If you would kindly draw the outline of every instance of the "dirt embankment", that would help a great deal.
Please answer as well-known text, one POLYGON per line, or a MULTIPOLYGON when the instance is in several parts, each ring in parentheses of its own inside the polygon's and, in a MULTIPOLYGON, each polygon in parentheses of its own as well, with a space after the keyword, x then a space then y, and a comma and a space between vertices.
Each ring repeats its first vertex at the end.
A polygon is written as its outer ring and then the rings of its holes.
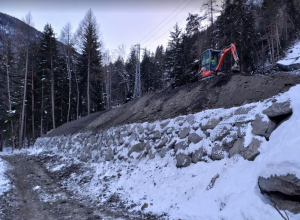
POLYGON ((300 83, 300 77, 286 73, 280 72, 270 75, 251 75, 231 74, 221 75, 197 82, 188 84, 174 89, 157 93, 147 95, 135 100, 133 100, 117 108, 107 111, 103 111, 63 125, 51 132, 46 136, 51 137, 64 134, 72 134, 81 131, 95 130, 104 129, 119 125, 133 123, 150 122, 198 112, 208 109, 221 108, 228 108, 262 100, 269 98, 280 93, 288 91, 290 87, 300 83))

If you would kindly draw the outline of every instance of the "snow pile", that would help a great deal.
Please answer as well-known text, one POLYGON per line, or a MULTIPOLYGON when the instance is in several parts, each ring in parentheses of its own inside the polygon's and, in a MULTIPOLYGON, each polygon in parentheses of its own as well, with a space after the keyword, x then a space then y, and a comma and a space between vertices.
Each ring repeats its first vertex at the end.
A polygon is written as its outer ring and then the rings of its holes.
POLYGON ((287 50, 287 54, 286 57, 281 60, 277 62, 277 64, 287 66, 295 64, 300 64, 300 41, 296 43, 293 46, 287 50))
POLYGON ((6 170, 7 172, 8 167, 7 163, 0 158, 0 196, 1 196, 6 192, 10 190, 11 186, 10 180, 8 179, 6 175, 6 170))
MULTIPOLYGON (((75 171, 61 182, 71 191, 90 198, 100 204, 106 204, 115 200, 111 198, 118 197, 119 205, 133 212, 141 210, 146 213, 161 215, 166 213, 166 219, 231 219, 267 219, 278 220, 282 219, 269 200, 261 194, 258 184, 258 177, 261 176, 266 178, 272 175, 280 175, 293 174, 300 179, 300 145, 300 101, 299 97, 300 91, 300 84, 285 93, 275 97, 278 103, 290 100, 293 113, 290 119, 282 123, 271 135, 268 142, 261 137, 260 153, 254 161, 248 161, 238 155, 232 157, 214 161, 208 159, 207 162, 202 161, 184 168, 176 168, 176 159, 169 150, 163 158, 157 155, 152 160, 147 156, 139 159, 102 161, 81 163, 75 153, 76 145, 66 153, 57 148, 53 148, 51 154, 62 156, 55 164, 46 164, 51 173, 61 172, 74 164, 82 163, 83 168, 79 173, 75 171), (219 176, 211 189, 207 190, 207 186, 218 173, 219 176)), ((195 121, 201 120, 203 122, 211 117, 222 117, 224 124, 229 123, 232 118, 227 116, 238 109, 237 108, 221 109, 209 110, 194 114, 195 121)), ((271 101, 248 104, 243 107, 253 109, 243 116, 243 120, 252 119, 257 113, 266 118, 262 111, 271 105, 271 101)), ((37 154, 51 151, 46 145, 52 142, 51 138, 39 139, 38 144, 44 143, 42 148, 36 148, 30 153, 37 154)), ((245 129, 245 144, 250 143, 253 137, 251 123, 245 129)), ((209 151, 212 143, 206 137, 199 143, 209 151)), ((194 152, 197 144, 192 144, 185 150, 178 150, 184 153, 194 152)), ((300 214, 296 214, 286 211, 290 220, 300 219, 300 214)), ((217 134, 217 130, 212 130, 210 135, 214 138, 217 134)), ((175 119, 171 119, 169 126, 176 126, 175 119)), ((153 124, 156 128, 160 127, 162 122, 158 121, 153 124)), ((122 156, 126 156, 129 150, 119 151, 122 156)), ((188 126, 188 120, 182 125, 188 126)), ((203 134, 199 131, 198 135, 203 137, 203 134)), ((142 126, 150 126, 145 122, 142 126)), ((130 128, 136 126, 131 124, 130 128)), ((188 116, 181 116, 187 119, 188 116)))

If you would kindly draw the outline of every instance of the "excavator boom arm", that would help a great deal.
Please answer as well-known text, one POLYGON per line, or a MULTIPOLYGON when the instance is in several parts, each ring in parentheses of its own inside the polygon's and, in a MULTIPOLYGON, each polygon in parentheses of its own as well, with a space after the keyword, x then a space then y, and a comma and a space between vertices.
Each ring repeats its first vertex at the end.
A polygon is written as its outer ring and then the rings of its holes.
POLYGON ((230 50, 231 50, 233 56, 235 61, 235 65, 231 68, 234 70, 239 71, 240 67, 239 66, 239 60, 235 44, 232 43, 231 45, 224 48, 221 54, 220 60, 216 69, 215 72, 218 72, 220 69, 225 57, 230 50))

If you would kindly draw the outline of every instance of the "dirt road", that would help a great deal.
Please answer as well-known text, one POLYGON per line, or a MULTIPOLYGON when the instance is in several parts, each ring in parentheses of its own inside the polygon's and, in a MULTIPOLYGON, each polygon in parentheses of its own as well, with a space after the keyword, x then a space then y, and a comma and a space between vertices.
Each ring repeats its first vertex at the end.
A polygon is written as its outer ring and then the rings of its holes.
POLYGON ((10 164, 10 169, 7 174, 12 183, 12 189, 0 197, 0 208, 3 212, 0 212, 0 220, 63 220, 69 219, 76 220, 111 219, 132 219, 127 217, 114 215, 99 211, 102 209, 98 207, 96 203, 90 202, 88 198, 83 198, 73 195, 60 185, 58 180, 48 174, 46 169, 42 166, 42 162, 38 161, 38 158, 31 156, 19 155, 4 156, 0 156, 10 164))

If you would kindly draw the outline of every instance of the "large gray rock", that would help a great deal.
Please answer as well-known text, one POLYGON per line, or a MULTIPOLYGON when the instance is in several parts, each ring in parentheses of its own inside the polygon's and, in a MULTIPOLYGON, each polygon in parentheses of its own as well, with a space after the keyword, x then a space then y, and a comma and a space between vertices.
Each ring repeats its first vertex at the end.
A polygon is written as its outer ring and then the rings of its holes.
POLYGON ((139 143, 137 144, 136 144, 132 147, 128 153, 128 157, 129 155, 130 157, 131 153, 136 152, 140 152, 144 150, 145 149, 145 145, 147 144, 143 143, 139 143))
POLYGON ((162 138, 161 137, 161 133, 158 131, 154 131, 149 134, 149 138, 154 140, 162 138))
POLYGON ((181 167, 186 167, 190 165, 191 163, 191 157, 182 153, 181 153, 177 155, 176 156, 176 161, 177 159, 176 167, 180 168, 181 167))
POLYGON ((226 127, 223 127, 221 131, 214 137, 214 140, 212 137, 212 141, 222 141, 223 139, 224 138, 228 135, 230 134, 230 130, 226 127))
POLYGON ((241 107, 235 110, 234 115, 247 114, 248 114, 249 111, 254 108, 253 105, 252 107, 248 107, 244 108, 246 107, 241 107))
POLYGON ((175 140, 171 142, 170 141, 168 148, 173 149, 174 149, 175 145, 177 141, 175 140))
POLYGON ((138 125, 137 129, 139 133, 140 134, 144 133, 144 129, 142 125, 138 125))
POLYGON ((195 116, 193 115, 189 115, 186 117, 186 121, 191 125, 193 125, 195 121, 195 116))
POLYGON ((194 133, 190 133, 188 136, 188 142, 190 143, 194 143, 195 144, 201 141, 203 138, 198 135, 199 134, 194 133))
POLYGON ((175 153, 180 149, 185 150, 189 145, 184 141, 180 142, 176 144, 175 143, 174 149, 175 153))
POLYGON ((160 143, 156 146, 153 148, 158 149, 164 147, 168 141, 168 138, 166 137, 162 139, 160 143))
POLYGON ((189 133, 191 129, 189 127, 185 127, 179 134, 179 138, 182 139, 188 136, 189 133))
POLYGON ((223 146, 217 145, 216 146, 212 148, 211 157, 212 160, 220 160, 224 159, 227 154, 227 153, 224 148, 223 146))
POLYGON ((279 103, 275 103, 267 109, 263 110, 263 113, 267 115, 269 117, 274 117, 288 114, 292 113, 292 109, 290 107, 290 103, 288 100, 287 102, 279 103))
POLYGON ((214 118, 210 120, 207 124, 203 125, 201 125, 201 128, 202 130, 213 129, 219 124, 220 120, 214 118))
POLYGON ((202 158, 207 155, 207 152, 202 149, 204 148, 201 148, 197 150, 192 154, 192 162, 195 163, 200 162, 198 161, 203 161, 203 160, 202 158))
POLYGON ((159 155, 163 158, 164 158, 167 152, 173 149, 169 148, 164 148, 160 150, 162 151, 159 152, 159 155))
POLYGON ((114 158, 114 156, 113 151, 111 147, 108 147, 107 152, 106 150, 105 160, 108 161, 115 159, 114 158))
POLYGON ((255 138, 253 138, 252 142, 246 147, 244 147, 244 138, 239 138, 235 143, 233 147, 231 148, 229 152, 229 156, 231 157, 237 154, 239 154, 245 159, 251 161, 253 161, 260 153, 258 149, 260 147, 261 141, 260 141, 255 138))
POLYGON ((171 121, 167 121, 161 124, 160 125, 161 129, 164 129, 170 122, 171 121))
POLYGON ((266 193, 271 200, 281 209, 284 210, 288 210, 294 213, 295 214, 300 213, 300 204, 299 200, 300 196, 300 180, 296 176, 291 174, 288 174, 284 176, 272 176, 268 178, 259 177, 258 179, 258 183, 262 193, 266 193))
POLYGON ((252 133, 252 134, 266 137, 268 139, 273 131, 274 131, 276 127, 276 123, 270 120, 266 121, 261 120, 263 119, 260 115, 256 115, 255 119, 251 124, 253 128, 252 133))

